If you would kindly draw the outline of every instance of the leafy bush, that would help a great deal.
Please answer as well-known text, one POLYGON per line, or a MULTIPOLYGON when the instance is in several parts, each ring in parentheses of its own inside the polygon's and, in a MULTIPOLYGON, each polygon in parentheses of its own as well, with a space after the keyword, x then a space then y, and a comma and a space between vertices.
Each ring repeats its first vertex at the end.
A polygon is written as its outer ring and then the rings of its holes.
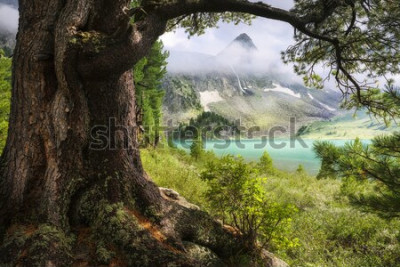
MULTIPOLYGON (((280 207, 294 205, 299 211, 292 214, 290 227, 283 225, 274 232, 279 237, 273 236, 268 249, 287 262, 292 266, 340 266, 344 267, 355 266, 371 267, 382 266, 397 266, 400 261, 400 221, 396 219, 388 220, 381 218, 374 214, 361 212, 351 207, 347 198, 342 194, 345 188, 347 194, 357 192, 361 187, 357 184, 353 186, 346 181, 331 179, 322 179, 318 180, 306 174, 300 176, 297 172, 289 173, 276 170, 273 174, 266 174, 268 178, 267 182, 260 178, 263 192, 267 197, 268 205, 271 209, 273 214, 274 207, 269 206, 274 203, 280 207), (273 242, 280 238, 288 241, 283 243, 273 242)), ((211 209, 206 193, 212 190, 212 184, 200 178, 201 172, 209 169, 207 162, 212 160, 217 167, 223 165, 216 156, 209 152, 199 159, 195 159, 181 150, 166 148, 142 150, 142 158, 145 169, 154 180, 161 186, 174 189, 190 201, 204 208, 208 208, 215 214, 211 209)), ((242 161, 233 165, 245 168, 244 173, 251 172, 250 177, 260 177, 257 173, 259 164, 247 163, 242 161)), ((243 259, 243 264, 235 266, 247 266, 251 259, 239 254, 243 259)), ((223 175, 223 171, 214 171, 218 174, 223 175)), ((232 168, 224 168, 233 172, 232 168)), ((236 256, 235 263, 239 262, 236 256)), ((235 202, 236 207, 240 206, 235 202)))
POLYGON ((258 177, 258 172, 249 164, 245 163, 242 157, 225 156, 219 160, 208 164, 206 169, 201 176, 203 180, 207 181, 208 185, 205 195, 209 202, 210 211, 225 223, 233 226, 239 231, 238 236, 239 240, 245 244, 250 250, 275 246, 292 246, 295 244, 284 236, 290 227, 291 217, 296 209, 291 205, 282 205, 272 201, 268 196, 264 188, 266 182, 266 178, 258 177))
POLYGON ((301 175, 307 174, 306 173, 306 171, 303 165, 301 164, 300 164, 297 169, 296 172, 297 173, 301 175))
POLYGON ((274 168, 272 159, 268 153, 269 152, 265 151, 262 156, 261 156, 257 165, 257 166, 261 173, 266 173, 264 174, 272 173, 274 172, 274 168))

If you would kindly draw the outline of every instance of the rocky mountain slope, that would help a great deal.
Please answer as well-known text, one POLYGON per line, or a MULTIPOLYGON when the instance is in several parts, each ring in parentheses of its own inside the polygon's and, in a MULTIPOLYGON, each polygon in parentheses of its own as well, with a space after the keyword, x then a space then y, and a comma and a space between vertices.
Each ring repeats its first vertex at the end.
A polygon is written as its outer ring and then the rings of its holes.
POLYGON ((300 84, 290 81, 283 75, 263 70, 263 65, 268 59, 262 58, 260 52, 249 36, 245 34, 241 34, 225 49, 215 56, 193 53, 171 51, 168 68, 168 74, 164 81, 164 87, 166 94, 164 105, 164 114, 165 120, 171 120, 177 122, 188 119, 203 111, 213 111, 231 120, 241 120, 242 125, 249 127, 259 126, 264 132, 274 126, 280 126, 287 127, 291 118, 295 117, 298 123, 297 128, 315 121, 327 120, 339 114, 338 108, 340 100, 339 94, 331 90, 318 90, 306 88, 300 84))

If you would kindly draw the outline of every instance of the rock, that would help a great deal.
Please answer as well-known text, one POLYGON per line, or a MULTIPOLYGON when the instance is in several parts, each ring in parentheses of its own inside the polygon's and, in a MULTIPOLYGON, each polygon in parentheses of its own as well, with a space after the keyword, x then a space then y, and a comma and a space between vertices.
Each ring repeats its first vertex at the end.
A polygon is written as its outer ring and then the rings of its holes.
MULTIPOLYGON (((227 266, 227 264, 223 262, 213 250, 218 251, 220 246, 227 246, 231 248, 236 245, 234 240, 232 244, 230 242, 241 233, 235 228, 228 225, 224 225, 222 221, 218 221, 210 218, 208 221, 213 223, 202 227, 205 233, 209 234, 211 233, 206 231, 217 225, 221 228, 223 233, 229 233, 229 238, 226 242, 220 241, 227 237, 224 234, 218 235, 218 231, 214 232, 211 239, 220 244, 210 244, 212 249, 195 243, 199 242, 204 245, 204 241, 210 242, 210 237, 197 237, 197 240, 190 240, 194 242, 184 241, 182 243, 187 256, 198 263, 193 266, 205 266, 218 267, 227 266)), ((184 220, 179 221, 180 224, 178 228, 187 229, 183 232, 190 232, 190 229, 198 229, 196 222, 202 221, 204 215, 208 216, 205 212, 201 212, 199 207, 189 202, 177 192, 171 189, 159 187, 162 196, 166 199, 174 202, 181 206, 193 211, 186 210, 190 215, 184 220)), ((249 266, 276 267, 289 267, 289 265, 285 262, 266 250, 262 250, 258 258, 262 260, 261 265, 259 262, 251 264, 249 266)))
POLYGON ((208 248, 189 242, 184 242, 184 245, 187 252, 187 255, 191 258, 192 258, 198 262, 199 266, 216 267, 225 266, 225 265, 219 258, 215 253, 208 248))
POLYGON ((285 262, 282 260, 278 258, 272 253, 269 252, 265 250, 264 249, 261 253, 261 256, 267 264, 266 266, 271 267, 289 267, 289 265, 285 262))
POLYGON ((175 200, 178 200, 180 196, 179 193, 171 189, 165 188, 159 187, 161 188, 159 188, 162 193, 168 197, 175 200))
POLYGON ((188 201, 177 192, 171 189, 159 187, 159 189, 161 193, 166 199, 171 200, 175 202, 181 206, 185 207, 189 209, 197 210, 201 210, 200 209, 198 206, 188 202, 188 201))

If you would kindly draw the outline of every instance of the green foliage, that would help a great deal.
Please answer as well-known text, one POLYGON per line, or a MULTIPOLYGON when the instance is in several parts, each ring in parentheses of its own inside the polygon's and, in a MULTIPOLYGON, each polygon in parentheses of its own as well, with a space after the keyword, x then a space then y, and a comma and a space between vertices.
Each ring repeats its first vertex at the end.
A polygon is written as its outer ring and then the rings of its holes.
POLYGON ((296 172, 298 174, 303 175, 307 172, 306 171, 303 165, 300 164, 297 169, 296 172))
POLYGON ((218 27, 218 23, 221 21, 227 23, 233 23, 236 25, 243 23, 250 25, 252 20, 255 16, 247 14, 241 13, 226 12, 222 13, 196 13, 188 15, 169 21, 169 25, 168 29, 171 31, 179 27, 184 27, 189 36, 200 35, 205 33, 206 29, 218 27))
POLYGON ((168 134, 167 137, 167 143, 168 147, 173 148, 177 148, 176 144, 174 143, 174 139, 172 134, 168 134))
POLYGON ((169 53, 163 51, 163 45, 161 41, 157 41, 152 47, 148 55, 139 61, 134 68, 134 76, 136 91, 136 103, 139 122, 143 126, 144 132, 144 145, 151 145, 155 146, 158 144, 160 137, 160 124, 162 120, 162 107, 164 92, 161 87, 161 81, 166 73, 167 60, 169 53))
POLYGON ((265 151, 262 156, 261 156, 257 165, 257 167, 260 171, 262 173, 266 174, 273 173, 275 170, 272 159, 267 151, 265 151))
POLYGON ((13 49, 7 46, 3 46, 3 48, 0 48, 0 57, 3 56, 7 57, 11 57, 13 53, 13 49))
POLYGON ((40 225, 38 229, 34 234, 31 239, 32 244, 29 248, 28 254, 31 255, 32 265, 30 266, 42 266, 46 264, 46 260, 48 260, 49 256, 55 260, 59 260, 65 262, 67 258, 70 262, 72 259, 72 245, 74 241, 74 238, 66 235, 62 230, 55 227, 51 225, 40 225))
POLYGON ((205 170, 202 174, 202 179, 208 182, 208 189, 205 195, 209 201, 210 211, 225 223, 235 226, 240 231, 239 235, 240 241, 247 245, 251 249, 257 249, 257 241, 259 241, 262 248, 274 246, 277 247, 286 247, 296 245, 293 241, 284 238, 290 226, 291 217, 295 211, 294 207, 290 205, 282 205, 272 201, 268 196, 264 188, 266 182, 265 178, 258 177, 258 172, 250 165, 244 162, 243 157, 235 158, 232 156, 226 156, 215 162, 210 162, 205 170))
POLYGON ((0 149, 2 150, 5 144, 7 136, 8 126, 8 121, 10 109, 11 87, 11 59, 4 56, 4 52, 0 49, 0 149))
POLYGON ((73 260, 72 255, 72 246, 76 240, 74 235, 68 235, 61 229, 49 224, 42 224, 36 227, 32 225, 15 225, 13 230, 5 235, 0 252, 0 266, 16 266, 23 262, 27 265, 34 267, 44 266, 51 262, 56 265, 71 265, 73 260))
POLYGON ((127 256, 122 260, 126 261, 126 266, 155 266, 155 263, 160 262, 160 259, 169 260, 174 253, 162 247, 161 242, 156 241, 152 235, 142 226, 133 211, 128 210, 123 203, 110 204, 104 201, 100 201, 97 205, 96 218, 92 226, 93 229, 92 240, 102 240, 97 244, 96 253, 98 263, 96 266, 104 265, 109 266, 113 257, 122 251, 127 256))
POLYGON ((201 158, 205 151, 204 150, 204 145, 201 137, 197 137, 199 138, 194 139, 192 144, 190 147, 190 154, 193 158, 197 159, 201 158))
POLYGON ((398 90, 393 88, 393 82, 388 78, 386 89, 379 85, 378 80, 387 75, 400 74, 400 26, 397 18, 400 14, 400 7, 396 1, 370 0, 372 1, 358 0, 351 1, 297 0, 293 12, 308 22, 305 27, 307 32, 312 33, 312 37, 297 30, 295 34, 296 44, 290 47, 282 56, 285 62, 292 62, 296 65, 294 69, 299 75, 303 75, 305 84, 310 87, 322 88, 325 81, 330 75, 335 79, 345 98, 343 106, 350 109, 366 107, 371 113, 385 118, 396 117, 400 116, 400 95, 398 90), (325 78, 320 77, 316 72, 315 67, 324 63, 329 69, 329 76, 325 78), (364 74, 364 79, 359 79, 355 74, 364 74))
MULTIPOLYGON (((306 174, 301 175, 301 180, 296 172, 291 174, 277 171, 273 174, 269 174, 267 182, 263 184, 263 190, 267 192, 269 201, 283 206, 288 205, 294 205, 299 211, 291 216, 292 225, 287 232, 280 232, 287 240, 291 240, 297 246, 276 246, 272 245, 269 249, 292 266, 368 266, 372 267, 381 266, 395 266, 399 262, 400 248, 398 239, 400 226, 400 220, 389 221, 370 213, 366 214, 352 208, 343 194, 369 190, 369 186, 362 189, 358 183, 351 185, 340 180, 328 179, 322 179, 318 180, 306 174), (345 193, 344 184, 348 185, 345 193)), ((161 186, 174 189, 191 202, 204 208, 210 207, 205 195, 210 189, 208 183, 200 179, 200 174, 207 166, 207 162, 211 161, 218 165, 218 158, 212 155, 208 155, 197 160, 188 155, 184 151, 168 148, 142 149, 142 157, 145 170, 156 183, 161 186)), ((248 169, 259 168, 254 164, 242 162, 248 169)), ((244 257, 244 262, 249 262, 248 258, 244 257)), ((251 170, 256 174, 257 170, 251 170)))
POLYGON ((194 138, 198 138, 200 136, 205 139, 221 138, 225 138, 231 136, 238 135, 240 132, 236 125, 232 122, 220 115, 216 113, 212 112, 203 112, 195 118, 190 119, 189 124, 181 123, 177 131, 178 135, 177 137, 175 133, 175 137, 180 138, 186 138, 189 136, 194 138))
MULTIPOLYGON (((155 150, 150 148, 141 150, 141 157, 145 170, 149 175, 159 186, 172 189, 180 193, 190 202, 200 206, 205 206, 204 193, 207 186, 205 182, 200 179, 200 174, 203 162, 198 160, 194 160, 192 157, 182 150, 172 149, 168 147, 159 147, 155 150)), ((210 160, 217 158, 209 153, 207 156, 210 160)))
MULTIPOLYGON (((286 249, 286 254, 290 257, 289 261, 292 266, 368 266, 372 267, 379 266, 397 266, 397 262, 400 260, 399 256, 400 248, 398 240, 398 233, 399 222, 389 222, 371 214, 364 214, 357 210, 351 209, 343 205, 338 207, 327 206, 320 208, 314 208, 300 213, 297 217, 293 218, 293 226, 295 230, 293 233, 300 241, 300 247, 286 249)), ((313 199, 318 202, 318 195, 313 199)), ((319 191, 314 189, 314 193, 319 193, 319 191)), ((335 204, 335 202, 329 202, 328 204, 335 204)))
POLYGON ((315 153, 322 161, 321 168, 318 175, 317 176, 318 179, 327 178, 336 178, 337 174, 336 170, 333 165, 336 161, 339 156, 339 152, 337 148, 331 143, 327 141, 318 141, 314 143, 314 145, 313 149, 315 153))
MULTIPOLYGON (((342 194, 343 182, 339 180, 327 179, 318 180, 305 174, 300 179, 297 173, 289 174, 282 173, 278 175, 269 177, 266 189, 274 200, 280 203, 289 203, 294 205, 300 210, 292 218, 292 231, 288 234, 287 239, 298 238, 299 246, 276 251, 277 255, 283 258, 292 266, 372 266, 396 266, 400 253, 400 246, 398 240, 400 221, 396 220, 390 221, 380 218, 374 214, 366 214, 349 205, 347 198, 342 194)), ((357 192, 360 187, 348 188, 348 192, 357 192)))
POLYGON ((370 145, 363 145, 359 140, 346 144, 343 148, 338 148, 328 143, 320 144, 320 150, 334 151, 336 156, 332 157, 328 154, 319 154, 323 161, 326 160, 326 168, 336 173, 338 177, 343 178, 345 182, 343 191, 348 193, 352 203, 367 210, 376 212, 384 216, 395 217, 400 216, 400 132, 389 136, 376 137, 370 145), (357 190, 349 190, 349 188, 357 188, 357 190))

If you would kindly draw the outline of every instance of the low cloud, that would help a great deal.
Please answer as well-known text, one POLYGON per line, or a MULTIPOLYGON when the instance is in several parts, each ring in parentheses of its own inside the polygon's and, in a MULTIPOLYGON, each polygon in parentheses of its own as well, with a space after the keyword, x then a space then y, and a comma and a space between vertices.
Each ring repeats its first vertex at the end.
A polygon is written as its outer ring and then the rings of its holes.
POLYGON ((285 50, 294 43, 293 36, 293 30, 291 26, 282 22, 264 19, 256 19, 251 26, 242 24, 236 26, 229 24, 220 24, 218 29, 209 29, 204 35, 188 39, 186 34, 182 28, 173 33, 168 33, 162 36, 166 49, 172 52, 169 62, 168 70, 172 72, 188 72, 209 71, 216 67, 210 58, 219 55, 240 33, 247 33, 252 39, 259 51, 249 54, 239 48, 231 47, 230 55, 221 60, 228 65, 241 66, 253 71, 283 76, 291 82, 302 82, 302 78, 293 73, 293 65, 285 65, 281 59, 280 53, 285 50), (241 62, 244 59, 248 59, 248 64, 241 62))
MULTIPOLYGON (((285 50, 294 43, 293 36, 293 28, 288 24, 283 22, 261 18, 256 18, 250 26, 243 24, 237 25, 220 23, 218 28, 208 29, 204 35, 188 39, 187 35, 183 29, 178 29, 177 31, 164 34, 161 38, 165 45, 166 49, 172 51, 171 54, 169 70, 176 72, 193 72, 199 69, 210 70, 210 60, 206 57, 216 56, 227 47, 229 43, 242 33, 247 33, 252 39, 259 52, 252 57, 251 62, 253 70, 259 72, 266 72, 272 74, 285 75, 285 78, 297 82, 302 82, 301 78, 294 74, 292 65, 286 65, 281 61, 280 53, 285 50), (197 53, 194 57, 192 53, 197 53), (198 54, 206 54, 201 56, 198 54)), ((293 0, 264 0, 263 2, 279 8, 288 9, 292 8, 294 4, 293 0)), ((243 56, 242 51, 237 51, 237 56, 229 59, 233 61, 243 56)))
POLYGON ((8 5, 0 4, 0 33, 3 33, 14 34, 17 32, 18 28, 18 24, 19 14, 18 10, 14 7, 8 5))

